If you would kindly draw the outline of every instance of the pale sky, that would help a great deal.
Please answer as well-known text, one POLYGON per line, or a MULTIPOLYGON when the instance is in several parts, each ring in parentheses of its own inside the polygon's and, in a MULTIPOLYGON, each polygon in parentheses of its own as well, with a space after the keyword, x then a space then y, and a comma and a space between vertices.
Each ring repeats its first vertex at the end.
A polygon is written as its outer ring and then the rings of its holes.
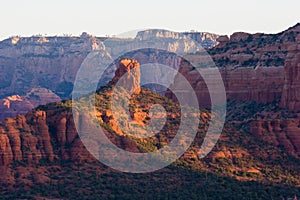
POLYGON ((284 30, 300 21, 300 0, 254 0, 250 1, 240 0, 188 0, 182 1, 172 0, 150 0, 146 1, 138 0, 110 0, 106 1, 98 0, 87 0, 83 1, 75 0, 0 0, 0 40, 14 35, 29 36, 38 34, 47 35, 60 35, 64 34, 80 35, 83 31, 97 36, 112 35, 116 35, 136 29, 159 28, 175 31, 187 31, 191 30, 204 31, 221 34, 231 34, 236 31, 243 31, 253 33, 259 32, 276 33, 284 30))

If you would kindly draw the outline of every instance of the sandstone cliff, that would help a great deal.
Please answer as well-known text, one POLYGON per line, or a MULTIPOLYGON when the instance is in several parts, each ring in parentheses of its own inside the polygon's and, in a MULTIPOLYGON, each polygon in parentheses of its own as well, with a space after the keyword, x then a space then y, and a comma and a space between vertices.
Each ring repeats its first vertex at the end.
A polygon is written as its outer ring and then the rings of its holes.
MULTIPOLYGON (((249 101, 254 101, 262 103, 269 103, 281 97, 283 87, 284 79, 284 67, 261 67, 255 70, 250 67, 241 67, 233 69, 229 66, 225 68, 219 68, 220 73, 225 87, 226 95, 228 100, 249 101)), ((207 84, 213 85, 216 84, 216 77, 213 71, 202 69, 205 73, 207 78, 205 82, 201 75, 190 63, 186 61, 182 61, 181 66, 183 67, 179 69, 180 73, 184 75, 191 84, 198 97, 199 103, 201 107, 208 108, 210 107, 211 103, 209 92, 207 86, 207 84)), ((172 93, 168 92, 166 95, 174 100, 176 99, 172 93)), ((174 85, 176 87, 181 84, 175 77, 174 85)), ((189 60, 194 60, 194 61, 200 57, 198 57, 189 56, 189 60)), ((211 91, 217 94, 221 94, 221 91, 211 91)))
POLYGON ((281 106, 289 108, 291 110, 300 110, 300 24, 299 24, 294 28, 287 31, 291 34, 296 34, 296 37, 292 39, 294 39, 294 44, 289 46, 288 51, 287 57, 285 65, 285 78, 283 92, 281 100, 281 106))
MULTIPOLYGON (((299 33, 299 24, 288 30, 277 34, 261 34, 235 33, 229 37, 224 36, 220 37, 219 44, 214 48, 208 50, 209 55, 201 52, 194 55, 189 55, 186 57, 192 64, 183 60, 179 72, 187 78, 198 95, 201 106, 210 107, 210 99, 206 84, 201 76, 195 68, 208 69, 214 65, 219 68, 225 87, 228 100, 253 101, 261 103, 268 103, 280 99, 283 95, 283 105, 287 105, 290 100, 293 99, 290 105, 292 109, 297 107, 297 89, 298 71, 297 62, 299 62, 298 57, 299 50, 297 50, 299 33), (208 59, 211 55, 213 63, 208 59)), ((208 75, 208 84, 214 84, 214 75, 208 75)), ((172 94, 166 94, 169 96, 172 98, 172 94)), ((174 84, 178 83, 175 78, 174 84)))
POLYGON ((128 90, 129 93, 138 94, 139 94, 141 90, 140 87, 140 64, 136 60, 130 59, 122 59, 119 63, 119 67, 116 71, 115 75, 111 83, 113 84, 117 84, 117 85, 122 87, 128 90))

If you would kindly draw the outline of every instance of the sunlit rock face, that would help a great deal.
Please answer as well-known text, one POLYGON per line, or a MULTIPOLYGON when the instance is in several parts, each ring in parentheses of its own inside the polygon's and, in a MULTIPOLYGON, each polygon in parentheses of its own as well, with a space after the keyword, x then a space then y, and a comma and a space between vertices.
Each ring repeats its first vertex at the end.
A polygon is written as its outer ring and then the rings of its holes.
POLYGON ((119 68, 118 68, 112 81, 113 84, 117 84, 119 86, 123 87, 128 90, 129 93, 139 94, 141 89, 140 88, 140 66, 139 62, 133 59, 125 58, 127 59, 121 59, 119 62, 119 68))

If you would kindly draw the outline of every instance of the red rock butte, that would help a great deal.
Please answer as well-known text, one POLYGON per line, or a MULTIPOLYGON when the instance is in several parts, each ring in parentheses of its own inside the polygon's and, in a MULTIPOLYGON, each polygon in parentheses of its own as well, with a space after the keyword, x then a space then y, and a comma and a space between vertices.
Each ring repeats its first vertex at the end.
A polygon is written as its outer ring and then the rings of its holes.
POLYGON ((112 81, 113 84, 117 84, 120 86, 122 86, 127 89, 132 93, 137 94, 139 94, 141 90, 140 87, 140 65, 138 61, 134 59, 126 58, 119 60, 119 67, 116 71, 115 75, 112 81))

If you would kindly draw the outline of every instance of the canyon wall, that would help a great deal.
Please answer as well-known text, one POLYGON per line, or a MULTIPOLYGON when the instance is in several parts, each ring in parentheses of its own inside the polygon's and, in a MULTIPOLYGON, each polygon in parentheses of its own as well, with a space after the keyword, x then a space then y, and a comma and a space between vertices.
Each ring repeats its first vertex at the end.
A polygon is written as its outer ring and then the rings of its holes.
POLYGON ((286 61, 285 66, 285 76, 284 87, 281 102, 281 106, 287 108, 291 110, 300 110, 300 25, 297 30, 298 30, 298 34, 295 40, 295 43, 289 47, 286 61))
MULTIPOLYGON (((281 33, 271 35, 265 34, 261 34, 235 33, 229 37, 223 36, 220 37, 218 45, 207 52, 199 52, 193 55, 187 55, 181 64, 179 72, 188 79, 197 94, 199 98, 200 105, 206 107, 210 107, 210 99, 207 87, 207 84, 216 84, 215 76, 210 73, 210 68, 217 67, 221 74, 226 91, 227 100, 251 101, 255 101, 259 103, 270 103, 275 100, 279 100, 282 98, 282 105, 291 109, 296 109, 299 105, 299 91, 299 48, 299 30, 300 24, 297 25, 281 33), (197 68, 201 68, 201 70, 206 72, 207 83, 206 84, 197 70, 197 68)), ((174 99, 176 98, 169 91, 166 95, 174 99)), ((176 84, 180 85, 179 80, 175 78, 174 85, 176 89, 176 84)), ((220 91, 213 91, 212 92, 217 93, 220 91)))
MULTIPOLYGON (((285 71, 283 66, 278 67, 261 67, 255 70, 255 69, 251 67, 247 67, 232 69, 228 67, 219 69, 220 74, 225 87, 226 95, 228 100, 249 101, 255 101, 259 103, 269 103, 280 98, 282 93, 284 82, 284 73, 285 71)), ((205 69, 201 69, 204 73, 206 78, 206 83, 201 75, 189 62, 183 61, 181 66, 180 73, 184 75, 190 83, 198 97, 199 105, 202 107, 209 108, 211 105, 210 94, 207 85, 213 85, 218 84, 216 80, 216 75, 213 70, 205 69)), ((165 95, 175 100, 176 98, 170 91, 165 95)), ((181 84, 179 80, 175 79, 175 83, 172 87, 177 87, 181 84)), ((210 92, 220 95, 222 95, 221 91, 217 91, 215 90, 210 92)))

